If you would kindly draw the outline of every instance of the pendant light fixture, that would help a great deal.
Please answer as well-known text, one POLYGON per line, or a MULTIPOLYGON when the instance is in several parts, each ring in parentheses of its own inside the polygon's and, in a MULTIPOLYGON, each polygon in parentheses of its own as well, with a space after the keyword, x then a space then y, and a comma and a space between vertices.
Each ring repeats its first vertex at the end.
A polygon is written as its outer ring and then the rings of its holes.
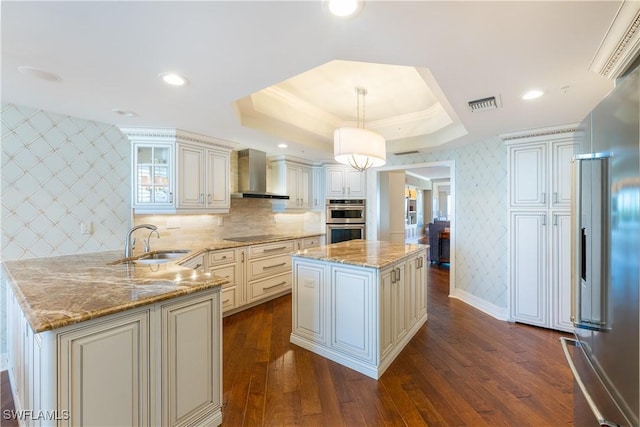
POLYGON ((357 120, 356 127, 343 127, 337 128, 334 132, 334 157, 337 162, 352 166, 355 170, 363 171, 371 167, 378 167, 383 166, 386 162, 386 151, 385 140, 383 136, 379 134, 364 128, 365 116, 365 111, 364 98, 367 93, 367 89, 360 87, 355 88, 357 96, 357 120), (360 115, 362 109, 362 120, 360 120, 360 115))

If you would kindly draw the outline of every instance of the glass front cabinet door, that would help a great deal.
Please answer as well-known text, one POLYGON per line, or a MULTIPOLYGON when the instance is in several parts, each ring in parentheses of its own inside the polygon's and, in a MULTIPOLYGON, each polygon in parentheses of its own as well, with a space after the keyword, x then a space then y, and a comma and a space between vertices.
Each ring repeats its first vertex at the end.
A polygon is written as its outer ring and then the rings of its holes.
POLYGON ((147 208, 174 208, 174 191, 173 164, 174 148, 173 144, 160 144, 134 143, 133 148, 134 160, 133 165, 133 207, 143 210, 147 208))

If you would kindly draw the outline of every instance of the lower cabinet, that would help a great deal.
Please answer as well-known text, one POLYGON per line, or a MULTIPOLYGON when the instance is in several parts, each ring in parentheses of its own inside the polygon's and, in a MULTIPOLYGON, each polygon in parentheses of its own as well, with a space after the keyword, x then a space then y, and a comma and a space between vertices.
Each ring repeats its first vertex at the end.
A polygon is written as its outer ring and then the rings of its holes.
POLYGON ((570 318, 571 313, 570 261, 571 251, 570 212, 560 211, 512 211, 510 217, 510 260, 511 318, 515 321, 528 324, 570 332, 573 328, 570 318))
POLYGON ((427 319, 427 275, 424 266, 427 252, 423 250, 415 254, 405 257, 382 269, 327 262, 293 256, 292 323, 291 342, 373 378, 378 379, 427 319))
POLYGON ((220 289, 212 289, 38 334, 32 333, 13 294, 8 289, 10 342, 9 351, 9 372, 16 410, 32 410, 33 417, 23 420, 26 426, 178 426, 220 425, 222 421, 221 404, 222 386, 220 289))

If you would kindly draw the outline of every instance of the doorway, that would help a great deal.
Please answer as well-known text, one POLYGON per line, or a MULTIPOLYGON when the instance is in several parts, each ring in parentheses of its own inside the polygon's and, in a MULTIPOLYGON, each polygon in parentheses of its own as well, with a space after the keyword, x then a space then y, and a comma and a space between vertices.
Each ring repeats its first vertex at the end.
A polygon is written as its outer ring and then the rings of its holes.
MULTIPOLYGON (((435 219, 448 221, 449 253, 448 263, 450 295, 455 287, 455 160, 428 162, 405 165, 387 166, 369 171, 367 178, 367 239, 374 240, 408 241, 412 243, 423 237, 422 243, 428 242, 427 228, 435 219), (421 188, 422 217, 416 213, 415 226, 421 228, 415 232, 420 237, 408 239, 405 233, 412 220, 410 210, 413 204, 414 194, 408 191, 412 186, 406 187, 406 182, 413 182, 415 176, 422 178, 426 178, 432 188, 421 188)), ((418 208, 418 198, 416 189, 415 199, 416 212, 418 208)), ((435 263, 446 269, 447 264, 435 263)), ((422 184, 413 185, 417 189, 422 184)))

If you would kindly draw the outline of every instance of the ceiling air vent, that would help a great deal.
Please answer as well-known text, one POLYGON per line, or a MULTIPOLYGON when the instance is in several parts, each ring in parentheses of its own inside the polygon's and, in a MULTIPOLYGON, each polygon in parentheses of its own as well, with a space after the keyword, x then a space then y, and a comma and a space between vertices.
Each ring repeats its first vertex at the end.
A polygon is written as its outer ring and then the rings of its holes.
POLYGON ((471 111, 471 112, 475 112, 498 108, 498 102, 495 96, 491 96, 493 97, 489 97, 471 101, 468 102, 468 105, 471 111))
POLYGON ((410 151, 400 152, 392 153, 397 156, 404 155, 408 155, 419 154, 420 152, 416 150, 414 150, 410 151))

